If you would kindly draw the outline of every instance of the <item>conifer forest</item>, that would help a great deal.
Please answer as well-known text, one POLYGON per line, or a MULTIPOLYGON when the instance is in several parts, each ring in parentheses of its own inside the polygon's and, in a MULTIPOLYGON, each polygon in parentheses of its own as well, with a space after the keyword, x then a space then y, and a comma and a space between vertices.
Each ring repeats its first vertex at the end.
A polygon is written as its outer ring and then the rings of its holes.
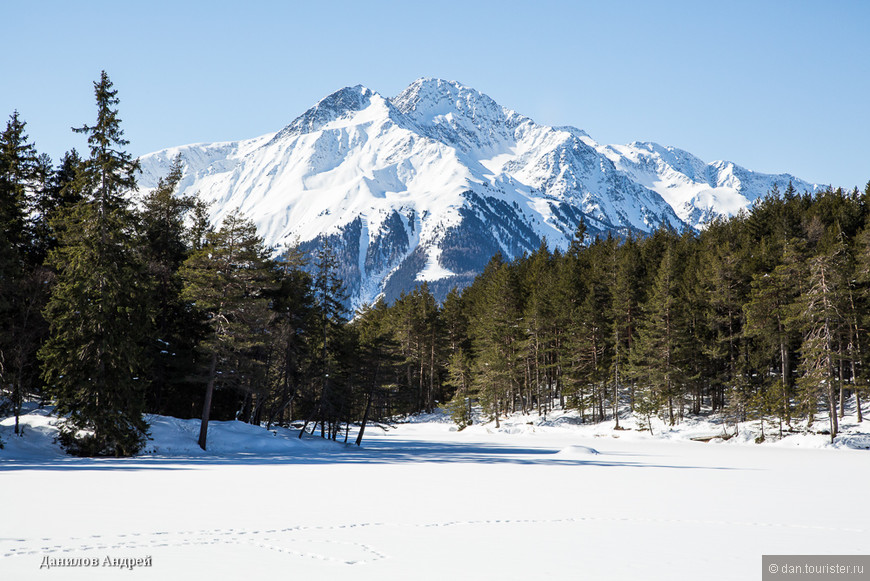
POLYGON ((148 432, 147 414, 202 419, 199 445, 206 449, 208 421, 235 419, 258 425, 295 425, 301 437, 346 440, 352 424, 359 444, 369 423, 446 406, 460 430, 474 421, 476 409, 496 424, 509 413, 575 408, 585 422, 616 421, 631 414, 672 424, 718 412, 735 424, 754 419, 773 434, 804 428, 835 437, 846 405, 855 405, 861 422, 870 375, 870 191, 832 189, 813 195, 790 188, 775 189, 737 217, 710 221, 701 231, 660 228, 648 233, 624 231, 591 238, 580 222, 573 243, 565 252, 542 247, 511 262, 496 254, 469 287, 453 290, 440 305, 425 283, 389 304, 381 301, 350 311, 333 250, 326 244, 310 254, 291 247, 279 254, 265 246, 252 222, 236 211, 218 224, 208 222, 208 207, 194 197, 175 195, 184 164, 180 157, 155 189, 143 194, 137 188, 138 161, 126 152, 117 93, 105 72, 95 84, 96 119, 73 130, 87 136, 88 151, 69 151, 57 163, 28 140, 25 121, 13 111, 0 137, 0 404, 16 418, 26 401, 50 402, 66 420, 60 438, 69 453, 86 456, 131 456, 143 448, 148 432))

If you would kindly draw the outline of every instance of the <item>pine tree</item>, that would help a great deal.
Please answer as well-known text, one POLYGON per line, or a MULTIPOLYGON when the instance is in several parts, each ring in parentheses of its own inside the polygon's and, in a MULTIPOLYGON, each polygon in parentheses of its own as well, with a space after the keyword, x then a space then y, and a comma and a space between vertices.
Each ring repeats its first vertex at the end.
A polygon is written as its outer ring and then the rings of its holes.
POLYGON ((314 319, 311 331, 312 354, 313 364, 311 369, 312 379, 310 398, 311 402, 305 424, 299 435, 300 439, 311 421, 321 426, 321 436, 325 437, 328 429, 330 438, 335 438, 343 413, 349 411, 349 396, 343 375, 347 343, 343 326, 346 321, 346 307, 347 295, 342 281, 338 275, 338 260, 326 237, 316 253, 314 261, 313 287, 314 319))
POLYGON ((388 308, 380 298, 373 306, 364 305, 358 310, 356 318, 349 326, 356 342, 355 365, 355 376, 365 395, 365 401, 358 435, 355 442, 357 446, 361 445, 367 424, 378 409, 383 410, 387 392, 395 386, 390 379, 395 376, 394 370, 398 367, 401 361, 397 345, 391 334, 388 308))
POLYGON ((747 244, 739 238, 739 222, 712 223, 699 245, 697 298, 702 311, 695 314, 705 318, 700 324, 703 330, 698 329, 703 347, 710 364, 705 371, 713 396, 713 410, 719 409, 724 404, 724 393, 729 392, 738 399, 747 397, 748 382, 744 346, 741 341, 743 326, 743 307, 749 287, 749 280, 744 275, 747 263, 751 260, 745 251, 747 244))
POLYGON ((270 350, 270 371, 271 399, 267 415, 267 426, 282 419, 293 406, 311 360, 309 333, 314 317, 311 276, 305 269, 306 261, 298 246, 294 245, 284 251, 276 264, 277 284, 273 292, 269 293, 272 314, 270 350))
POLYGON ((406 396, 408 411, 412 412, 433 410, 436 400, 440 402, 442 383, 440 379, 441 365, 441 353, 444 347, 440 330, 442 324, 435 299, 425 282, 408 293, 402 293, 392 307, 392 327, 403 358, 403 391, 406 396))
POLYGON ((796 331, 793 324, 793 304, 797 297, 798 288, 794 284, 794 269, 788 264, 778 265, 771 273, 755 274, 751 285, 752 289, 747 303, 743 307, 746 318, 746 335, 758 341, 759 349, 766 349, 772 360, 778 360, 779 376, 778 386, 771 386, 778 397, 771 396, 774 410, 787 425, 791 425, 792 359, 792 345, 796 331))
POLYGON ((517 389, 522 377, 522 369, 520 363, 523 345, 521 293, 514 268, 504 262, 500 254, 495 254, 480 278, 480 287, 473 293, 469 332, 472 338, 475 366, 473 378, 483 406, 499 427, 500 415, 512 410, 516 400, 517 389))
POLYGON ((606 271, 617 243, 611 236, 604 240, 597 239, 586 250, 583 299, 579 306, 579 314, 580 324, 576 326, 572 349, 575 355, 575 370, 582 391, 578 400, 582 410, 591 409, 593 421, 604 421, 605 415, 606 385, 610 375, 612 351, 611 291, 606 271))
POLYGON ((834 386, 836 382, 835 369, 837 354, 836 345, 838 328, 842 322, 842 281, 839 276, 842 272, 843 246, 838 243, 829 251, 810 258, 808 287, 800 300, 800 315, 805 329, 801 351, 802 361, 800 367, 801 374, 797 383, 802 393, 806 410, 811 421, 820 395, 827 400, 832 443, 838 432, 837 403, 834 386))
POLYGON ((415 314, 415 334, 418 340, 420 371, 419 376, 420 382, 419 389, 421 408, 431 414, 439 398, 436 388, 441 386, 437 380, 438 370, 436 363, 436 356, 441 350, 440 334, 441 323, 435 298, 429 289, 425 281, 411 293, 411 307, 415 314))
POLYGON ((685 378, 683 353, 684 321, 681 303, 678 257, 673 246, 667 246, 658 268, 652 293, 644 306, 645 318, 641 324, 631 359, 632 374, 638 385, 635 404, 641 414, 648 416, 657 411, 666 410, 669 424, 674 425, 676 421, 675 406, 681 404, 682 386, 685 378))
POLYGON ((90 156, 81 166, 84 199, 56 224, 59 246, 50 253, 48 262, 57 272, 57 279, 45 312, 50 328, 50 336, 40 351, 46 385, 57 404, 57 412, 68 417, 62 432, 62 440, 71 452, 80 454, 128 456, 136 453, 144 442, 148 425, 143 418, 145 381, 142 377, 147 309, 143 307, 148 291, 144 268, 134 246, 134 216, 125 196, 136 187, 135 174, 139 165, 122 149, 126 144, 115 107, 119 102, 108 76, 103 71, 100 81, 94 83, 97 106, 97 123, 74 130, 88 135, 90 156))
POLYGON ((473 423, 472 388, 472 362, 468 337, 468 320, 465 310, 465 303, 455 287, 446 295, 441 311, 441 316, 445 339, 445 353, 447 376, 446 384, 453 390, 452 398, 448 403, 448 408, 455 423, 462 429, 473 423))
MULTIPOLYGON (((630 358, 636 333, 637 322, 640 312, 640 289, 638 283, 640 274, 637 247, 637 242, 630 236, 623 244, 612 246, 608 274, 611 293, 610 313, 613 353, 611 360, 611 370, 613 386, 612 402, 615 428, 619 429, 619 412, 620 392, 625 382, 625 369, 630 358)), ((633 397, 629 397, 629 403, 633 407, 633 397)))
POLYGON ((527 335, 525 355, 527 372, 526 387, 521 397, 521 401, 524 413, 535 404, 540 414, 543 410, 543 406, 546 396, 544 392, 549 378, 549 365, 554 355, 554 330, 553 326, 555 294, 553 282, 555 271, 554 260, 547 247, 546 241, 542 240, 538 250, 521 263, 520 281, 524 298, 524 317, 527 335))
MULTIPOLYGON (((853 337, 851 347, 854 354, 852 358, 854 369, 852 374, 855 390, 857 417, 859 422, 863 421, 862 398, 862 392, 868 384, 867 371, 870 367, 867 360, 868 352, 865 331, 870 323, 868 319, 870 315, 870 228, 865 227, 856 237, 854 241, 854 287, 853 299, 856 306, 851 322, 853 337)), ((868 181, 865 198, 870 198, 870 183, 868 181)))
POLYGON ((201 426, 198 443, 204 451, 207 445, 207 433, 215 390, 220 387, 249 388, 246 375, 252 373, 249 364, 257 365, 253 357, 254 352, 263 345, 270 316, 266 290, 274 286, 273 266, 266 249, 252 222, 235 211, 225 218, 219 230, 209 235, 207 245, 186 259, 179 272, 184 284, 182 296, 203 319, 209 330, 199 346, 206 360, 204 379, 206 389, 203 404, 201 426))

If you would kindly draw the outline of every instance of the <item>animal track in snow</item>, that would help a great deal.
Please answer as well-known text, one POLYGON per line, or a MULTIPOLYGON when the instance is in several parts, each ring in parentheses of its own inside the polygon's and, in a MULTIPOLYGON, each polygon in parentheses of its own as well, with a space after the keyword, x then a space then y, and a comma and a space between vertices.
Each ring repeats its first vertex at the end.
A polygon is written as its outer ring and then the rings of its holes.
POLYGON ((864 533, 863 529, 829 527, 824 526, 762 522, 665 518, 580 516, 551 519, 509 519, 453 520, 412 524, 373 522, 347 523, 335 525, 304 525, 282 528, 245 530, 233 528, 173 531, 131 532, 112 535, 92 535, 63 538, 0 538, 0 558, 9 558, 57 553, 71 554, 92 551, 140 551, 154 548, 208 546, 220 544, 253 546, 292 557, 349 565, 365 564, 387 559, 388 555, 368 543, 327 537, 331 534, 338 535, 366 529, 432 529, 456 527, 532 525, 538 524, 603 523, 691 525, 748 528, 777 528, 864 533))

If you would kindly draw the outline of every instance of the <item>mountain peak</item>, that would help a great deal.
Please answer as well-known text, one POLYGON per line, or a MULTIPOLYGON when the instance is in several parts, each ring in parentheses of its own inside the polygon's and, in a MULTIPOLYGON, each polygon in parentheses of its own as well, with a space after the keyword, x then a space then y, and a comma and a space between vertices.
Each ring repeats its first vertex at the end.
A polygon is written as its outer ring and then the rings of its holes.
POLYGON ((511 139, 515 128, 528 119, 500 105, 484 93, 455 81, 433 78, 419 78, 390 101, 397 111, 413 122, 429 137, 465 151, 484 149, 499 149, 499 144, 511 139))
POLYGON ((404 114, 413 116, 419 121, 433 122, 436 118, 451 114, 476 119, 485 113, 489 116, 505 117, 509 112, 484 93, 455 81, 432 78, 422 78, 415 81, 391 101, 396 108, 404 114))
POLYGON ((331 122, 350 114, 364 110, 370 105, 373 97, 378 94, 360 84, 353 86, 345 87, 323 98, 314 106, 298 117, 276 135, 276 140, 289 135, 295 135, 314 132, 331 122))
POLYGON ((451 101, 455 97, 464 92, 471 92, 480 93, 456 81, 427 77, 422 77, 413 82, 391 101, 403 113, 409 113, 424 105, 430 107, 434 104, 451 101))
MULTIPOLYGON (((236 206, 253 220, 267 243, 278 248, 297 240, 303 252, 311 252, 327 239, 336 251, 352 303, 372 302, 380 293, 390 300, 425 279, 441 298, 454 286, 467 285, 497 251, 510 258, 537 250, 544 238, 554 247, 566 248, 582 219, 594 234, 609 231, 651 231, 663 223, 676 227, 687 224, 700 228, 708 216, 734 213, 778 183, 785 188, 784 176, 758 174, 730 164, 707 164, 685 151, 638 141, 628 146, 600 145, 579 128, 542 126, 502 106, 483 93, 456 81, 421 77, 391 100, 361 85, 345 87, 326 96, 277 134, 237 143, 186 146, 183 191, 216 203, 211 216, 216 220, 236 206)), ((153 187, 178 148, 143 157, 143 187, 153 187)), ((806 184, 794 182, 799 191, 806 184)))

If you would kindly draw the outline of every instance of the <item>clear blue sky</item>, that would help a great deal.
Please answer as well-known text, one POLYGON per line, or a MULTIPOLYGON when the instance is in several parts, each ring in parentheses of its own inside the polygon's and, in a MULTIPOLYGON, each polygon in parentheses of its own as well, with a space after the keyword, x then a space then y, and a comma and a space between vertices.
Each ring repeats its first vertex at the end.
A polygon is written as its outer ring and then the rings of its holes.
POLYGON ((419 76, 455 79, 490 95, 501 104, 548 125, 577 125, 602 144, 653 141, 687 150, 707 161, 726 159, 762 172, 788 172, 810 181, 862 188, 870 178, 870 2, 864 0, 683 2, 638 1, 488 2, 441 0, 437 2, 310 2, 183 0, 138 2, 30 0, 4 3, 0 9, 0 112, 5 120, 17 108, 39 150, 57 158, 69 148, 85 149, 83 139, 68 129, 94 120, 93 82, 105 68, 119 91, 121 119, 135 156, 173 145, 249 138, 280 129, 329 92, 358 83, 392 97, 419 76))

